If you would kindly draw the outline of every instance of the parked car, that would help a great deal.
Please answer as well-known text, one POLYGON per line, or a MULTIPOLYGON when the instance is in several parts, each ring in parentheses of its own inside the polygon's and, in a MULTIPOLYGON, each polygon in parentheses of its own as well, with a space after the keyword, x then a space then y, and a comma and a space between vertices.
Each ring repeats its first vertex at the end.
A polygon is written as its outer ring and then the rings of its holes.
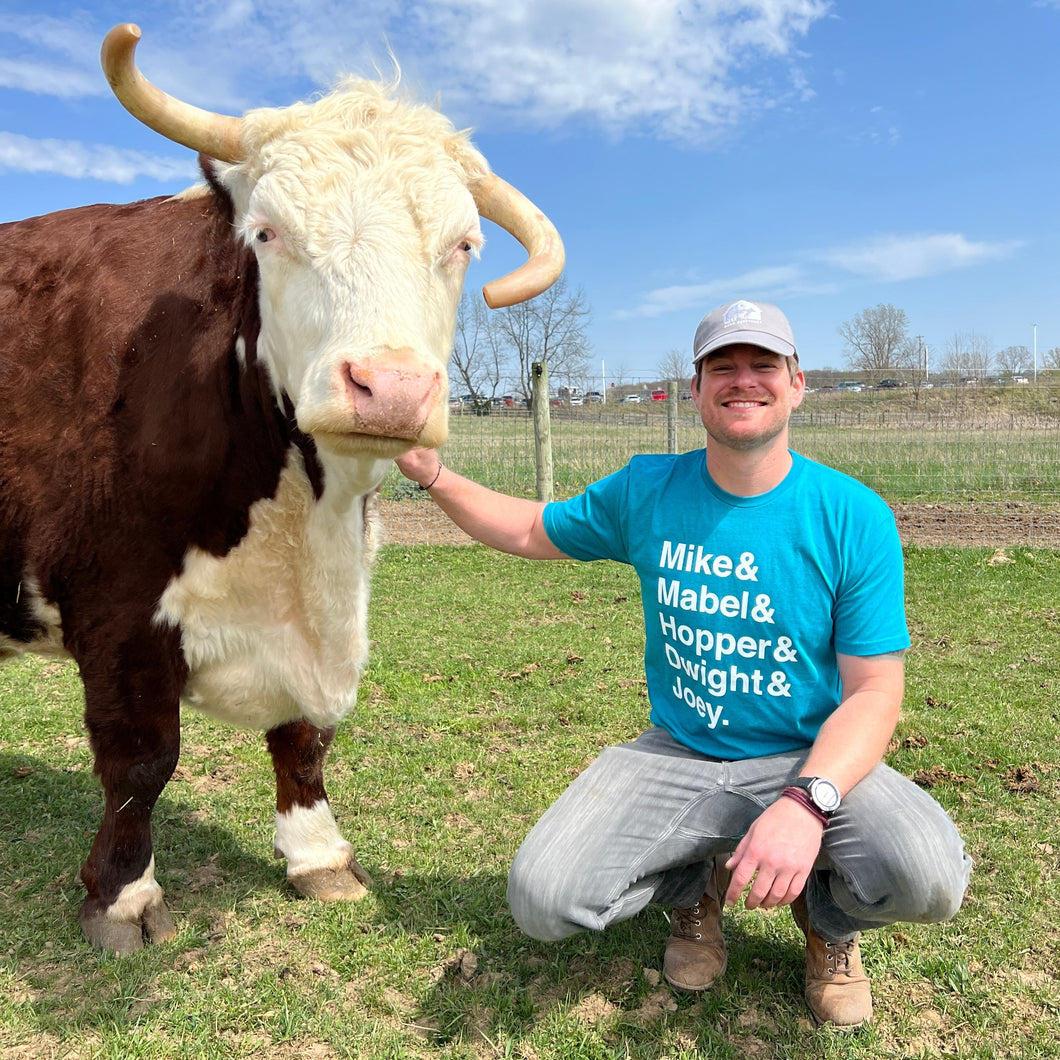
POLYGON ((859 393, 863 391, 863 383, 856 381, 845 381, 838 384, 836 389, 841 391, 859 393))
POLYGON ((604 403, 604 396, 601 392, 595 391, 590 391, 585 395, 585 400, 587 404, 604 403))
POLYGON ((582 406, 584 402, 583 398, 580 396, 572 396, 570 399, 570 406, 582 406))
POLYGON ((651 391, 651 397, 652 401, 663 401, 668 399, 668 391, 660 389, 651 391))
POLYGON ((876 386, 877 389, 890 389, 901 388, 903 384, 899 380, 888 378, 880 381, 876 386))
POLYGON ((622 403, 641 403, 641 396, 638 394, 627 394, 622 398, 622 403))

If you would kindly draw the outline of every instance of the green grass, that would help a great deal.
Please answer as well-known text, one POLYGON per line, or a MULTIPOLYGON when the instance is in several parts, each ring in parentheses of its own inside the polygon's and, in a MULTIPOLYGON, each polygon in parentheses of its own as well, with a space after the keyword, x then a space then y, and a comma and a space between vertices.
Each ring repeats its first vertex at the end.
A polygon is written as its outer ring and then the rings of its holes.
POLYGON ((370 896, 354 905, 325 905, 296 898, 272 856, 272 772, 259 735, 226 728, 187 712, 181 765, 156 813, 156 869, 179 925, 177 940, 120 960, 90 952, 77 927, 78 869, 100 819, 101 801, 79 720, 80 691, 74 666, 28 659, 0 670, 0 1059, 27 1058, 545 1058, 1060 1057, 1060 827, 1055 810, 1060 763, 1060 552, 1012 549, 1001 563, 992 551, 915 549, 907 552, 911 650, 904 710, 889 762, 924 783, 954 816, 977 863, 966 905, 951 923, 935 926, 899 925, 866 936, 862 953, 874 986, 877 1020, 854 1036, 810 1028, 801 1000, 801 947, 787 911, 727 915, 731 966, 717 988, 703 997, 676 996, 657 981, 667 924, 654 907, 606 933, 543 945, 520 935, 504 904, 505 876, 512 854, 537 817, 603 746, 635 736, 647 717, 640 661, 642 625, 635 579, 615 564, 530 564, 477 548, 387 546, 378 562, 371 622, 373 657, 357 708, 341 727, 327 770, 334 813, 376 882, 370 896))

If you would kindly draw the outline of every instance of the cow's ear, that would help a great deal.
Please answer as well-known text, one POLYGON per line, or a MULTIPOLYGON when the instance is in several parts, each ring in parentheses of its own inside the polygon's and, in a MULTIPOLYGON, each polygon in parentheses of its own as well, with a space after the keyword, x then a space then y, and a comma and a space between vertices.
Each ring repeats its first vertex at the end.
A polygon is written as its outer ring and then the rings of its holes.
POLYGON ((219 180, 218 173, 218 161, 210 156, 200 153, 197 158, 199 167, 205 180, 212 187, 216 187, 219 180))
POLYGON ((231 224, 235 216, 236 209, 231 190, 225 184, 222 179, 223 170, 230 168, 226 163, 217 160, 207 155, 199 153, 198 158, 199 167, 208 186, 227 212, 227 218, 231 224))

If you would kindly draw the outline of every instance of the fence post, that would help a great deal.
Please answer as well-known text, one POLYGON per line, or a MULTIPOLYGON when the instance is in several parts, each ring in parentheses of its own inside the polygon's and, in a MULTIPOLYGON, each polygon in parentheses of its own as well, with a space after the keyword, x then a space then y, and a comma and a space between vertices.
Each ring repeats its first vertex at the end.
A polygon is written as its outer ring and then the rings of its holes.
POLYGON ((535 444, 536 496, 538 501, 549 502, 553 500, 553 461, 551 441, 548 372, 546 362, 533 362, 532 367, 532 397, 535 444))
POLYGON ((669 380, 667 386, 668 395, 667 404, 667 454, 677 454, 677 405, 678 401, 677 388, 677 381, 669 380))

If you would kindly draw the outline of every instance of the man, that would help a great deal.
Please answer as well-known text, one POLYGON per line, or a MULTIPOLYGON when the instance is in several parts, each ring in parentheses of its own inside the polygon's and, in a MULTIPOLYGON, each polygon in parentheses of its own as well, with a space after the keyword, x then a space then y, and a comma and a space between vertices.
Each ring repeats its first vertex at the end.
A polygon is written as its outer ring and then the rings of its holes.
POLYGON ((640 578, 646 626, 645 659, 652 727, 630 744, 606 749, 543 816, 520 848, 510 870, 508 896, 517 923, 533 937, 558 940, 582 929, 602 929, 653 902, 674 906, 663 974, 678 991, 706 990, 726 968, 721 909, 746 891, 747 908, 789 905, 806 939, 806 1001, 816 1022, 854 1028, 872 1018, 871 992, 858 952, 858 932, 902 920, 933 923, 953 916, 963 899, 971 863, 950 819, 932 798, 881 762, 898 718, 904 687, 903 654, 909 643, 904 614, 902 555, 893 516, 880 498, 858 482, 789 451, 788 423, 806 388, 790 326, 779 308, 739 300, 706 314, 695 333, 692 395, 707 434, 706 449, 677 456, 641 456, 570 501, 545 505, 492 492, 444 469, 433 450, 414 450, 397 463, 468 534, 497 549, 530 558, 612 559, 632 564, 640 578))

